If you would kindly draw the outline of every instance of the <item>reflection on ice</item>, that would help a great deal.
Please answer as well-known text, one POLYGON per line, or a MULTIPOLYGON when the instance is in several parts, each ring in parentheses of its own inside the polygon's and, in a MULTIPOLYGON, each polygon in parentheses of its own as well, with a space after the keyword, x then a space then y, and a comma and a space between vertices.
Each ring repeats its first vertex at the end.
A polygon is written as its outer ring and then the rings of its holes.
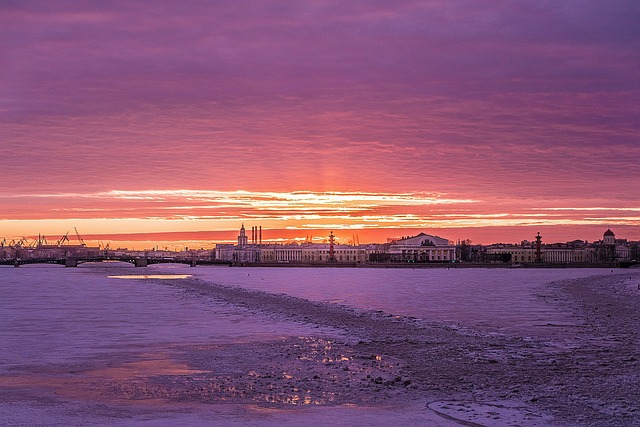
POLYGON ((143 354, 139 356, 140 360, 125 361, 121 364, 102 367, 84 373, 89 377, 98 377, 112 380, 113 381, 130 381, 135 378, 156 377, 162 375, 185 375, 200 374, 206 372, 201 370, 193 369, 186 364, 175 361, 167 354, 160 353, 158 354, 143 354))
POLYGON ((116 275, 108 276, 108 278, 117 279, 184 279, 192 277, 192 275, 186 274, 152 274, 150 275, 116 275))

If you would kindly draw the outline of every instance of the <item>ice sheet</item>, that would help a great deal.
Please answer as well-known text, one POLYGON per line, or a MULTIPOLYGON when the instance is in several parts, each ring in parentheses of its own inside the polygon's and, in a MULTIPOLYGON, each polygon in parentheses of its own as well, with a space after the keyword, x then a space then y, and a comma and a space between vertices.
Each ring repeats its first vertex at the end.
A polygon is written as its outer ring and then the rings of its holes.
POLYGON ((562 313, 539 297, 543 285, 550 282, 611 273, 610 270, 592 269, 433 269, 328 268, 320 269, 296 268, 219 268, 176 268, 211 282, 267 291, 273 293, 282 293, 316 301, 334 302, 360 308, 384 311, 391 314, 419 317, 424 319, 527 335, 532 334, 539 325, 570 323, 574 320, 566 313, 562 313))
MULTIPOLYGON (((482 371, 461 374, 430 371, 430 365, 447 366, 433 361, 417 370, 403 367, 401 361, 370 356, 369 349, 379 351, 392 343, 395 354, 415 364, 438 353, 455 361, 460 353, 469 359, 461 367, 499 368, 501 363, 516 363, 521 358, 546 366, 564 357, 571 366, 571 354, 518 338, 533 335, 535 327, 576 322, 570 310, 549 302, 550 281, 620 273, 607 270, 540 270, 518 269, 474 270, 346 269, 189 267, 172 265, 146 267, 86 265, 76 268, 29 266, 0 269, 0 363, 0 425, 301 425, 419 425, 452 426, 473 423, 498 426, 517 425, 538 426, 551 425, 551 418, 521 401, 508 402, 507 397, 520 395, 518 383, 505 384, 505 400, 475 401, 474 383, 483 380, 482 371), (260 310, 260 300, 274 302, 273 298, 256 298, 252 308, 215 298, 215 293, 197 292, 197 286, 176 286, 181 280, 194 281, 205 290, 215 284, 295 296, 301 300, 275 299, 279 307, 260 310), (441 341, 455 336, 455 331, 431 336, 394 336, 400 331, 422 334, 419 324, 387 315, 402 315, 516 337, 492 340, 489 335, 465 338, 458 342, 441 341), (406 379, 409 371, 417 375, 452 376, 448 400, 429 400, 406 379), (313 324, 314 320, 333 315, 327 307, 336 305, 383 312, 362 318, 357 312, 334 311, 347 317, 364 342, 358 345, 346 344, 345 330, 328 320, 313 324), (308 396, 317 396, 335 387, 335 396, 358 404, 298 405, 308 396), (232 404, 225 403, 224 393, 236 393, 244 386, 243 393, 275 400, 266 406, 240 399, 232 404), (294 309, 307 307, 305 300, 329 303, 307 320, 294 309), (350 386, 354 394, 365 393, 363 401, 348 396, 350 386), (300 391, 306 377, 315 377, 300 391), (386 398, 395 405, 384 405, 386 398)), ((581 358, 587 366, 597 362, 584 347, 581 358)), ((637 275, 624 282, 625 292, 633 293, 637 275)), ((618 367, 637 359, 622 354, 618 367)), ((629 415, 629 407, 606 409, 629 415)), ((540 327, 538 332, 543 338, 550 328, 540 327)), ((587 393, 591 386, 587 385, 580 392, 587 393)))
MULTIPOLYGON (((73 360, 107 352, 160 345, 202 342, 212 343, 221 342, 226 343, 247 340, 269 339, 280 336, 298 336, 309 332, 309 328, 296 324, 275 321, 265 318, 250 317, 235 308, 200 300, 149 280, 124 279, 109 279, 106 268, 103 274, 98 265, 98 274, 91 268, 76 268, 25 266, 18 268, 1 268, 0 287, 2 299, 0 310, 0 340, 3 344, 0 350, 1 370, 6 370, 16 365, 73 362, 73 360)), ((132 269, 131 274, 141 272, 132 269)))

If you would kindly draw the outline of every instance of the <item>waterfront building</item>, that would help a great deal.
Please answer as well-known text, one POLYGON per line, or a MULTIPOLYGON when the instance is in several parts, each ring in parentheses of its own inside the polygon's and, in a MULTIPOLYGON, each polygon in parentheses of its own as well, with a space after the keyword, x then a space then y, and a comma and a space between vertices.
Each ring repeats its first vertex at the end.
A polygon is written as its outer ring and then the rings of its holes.
MULTIPOLYGON (((584 263, 591 262, 593 257, 593 251, 588 248, 583 241, 581 246, 577 244, 578 240, 570 243, 562 244, 561 243, 541 245, 541 262, 558 264, 577 263, 584 263)), ((520 245, 497 244, 488 246, 487 253, 493 259, 505 262, 520 263, 532 263, 537 262, 537 249, 534 242, 523 241, 520 245)))
MULTIPOLYGON (((363 263, 368 261, 366 247, 362 246, 357 246, 338 244, 334 244, 334 261, 338 263, 363 263)), ((306 263, 329 262, 331 254, 330 253, 331 249, 329 244, 316 244, 310 243, 301 246, 301 253, 302 261, 306 263)))
POLYGON ((276 245, 263 245, 260 249, 259 262, 264 263, 272 263, 276 262, 276 245))
POLYGON ((440 237, 422 233, 416 236, 410 237, 406 237, 390 243, 388 251, 392 261, 452 261, 456 260, 456 246, 448 240, 440 237))
POLYGON ((593 251, 586 247, 573 247, 569 244, 555 244, 553 245, 545 245, 542 255, 542 261, 548 263, 587 263, 593 261, 593 251))
POLYGON ((631 251, 627 240, 623 239, 616 239, 615 234, 608 228, 604 233, 601 241, 594 244, 594 249, 597 255, 596 257, 600 260, 607 261, 629 261, 631 258, 631 251))
POLYGON ((217 244, 214 252, 214 256, 216 260, 238 263, 251 263, 260 262, 260 245, 254 244, 255 236, 252 234, 252 243, 249 244, 244 224, 243 222, 237 237, 237 245, 229 244, 217 244))
POLYGON ((216 260, 227 261, 232 261, 234 257, 234 251, 236 250, 236 246, 232 244, 217 244, 214 251, 216 260))
POLYGON ((422 233, 416 236, 404 238, 385 245, 355 245, 333 244, 333 260, 331 259, 332 251, 330 243, 315 244, 308 242, 300 244, 296 243, 284 244, 260 244, 261 238, 255 238, 255 226, 252 230, 252 238, 250 243, 243 223, 235 245, 231 244, 220 244, 215 247, 215 259, 237 263, 303 263, 308 264, 334 262, 341 264, 360 264, 372 261, 372 255, 374 262, 401 262, 434 261, 449 262, 456 259, 456 247, 447 239, 422 233))
MULTIPOLYGON (((609 228, 604 234, 602 240, 590 244, 586 241, 576 240, 565 243, 544 244, 541 248, 541 262, 553 264, 581 264, 602 262, 629 261, 631 257, 631 248, 626 240, 616 239, 614 234, 609 228)), ((489 258, 497 261, 519 263, 529 263, 536 262, 536 248, 532 242, 525 241, 518 245, 493 244, 487 247, 489 258)))
POLYGON ((238 246, 241 247, 247 246, 248 242, 248 238, 246 235, 246 231, 243 223, 241 227, 240 232, 237 239, 238 243, 238 246))
POLYGON ((524 242, 520 245, 504 244, 496 244, 488 246, 486 250, 489 260, 518 263, 531 263, 536 261, 537 250, 533 243, 529 242, 524 242))

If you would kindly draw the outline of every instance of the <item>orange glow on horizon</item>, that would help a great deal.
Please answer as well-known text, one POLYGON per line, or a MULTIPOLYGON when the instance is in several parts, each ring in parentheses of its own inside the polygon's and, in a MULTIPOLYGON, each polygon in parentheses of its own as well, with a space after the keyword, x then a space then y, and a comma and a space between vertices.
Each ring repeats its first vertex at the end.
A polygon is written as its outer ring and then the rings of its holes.
MULTIPOLYGON (((75 193, 4 196, 4 219, 0 219, 0 236, 9 240, 40 233, 57 238, 76 227, 86 236, 99 236, 94 241, 117 240, 127 243, 145 241, 148 246, 155 241, 173 245, 205 247, 216 242, 234 242, 240 223, 261 225, 263 229, 278 231, 269 237, 273 242, 304 241, 309 235, 324 236, 333 230, 344 244, 358 235, 361 243, 385 242, 387 238, 427 230, 453 240, 474 235, 477 242, 490 243, 493 236, 505 237, 499 230, 514 230, 531 228, 588 230, 588 236, 596 235, 609 226, 633 230, 627 238, 639 238, 637 227, 640 223, 640 208, 635 206, 619 206, 607 207, 595 202, 589 207, 584 200, 575 201, 575 206, 552 200, 485 200, 448 194, 416 192, 391 193, 355 192, 271 192, 176 190, 147 190, 143 191, 114 191, 80 194, 75 193), (20 204, 37 202, 41 208, 26 214, 19 209, 20 204), (485 230, 487 237, 478 236, 477 230, 485 230), (197 232, 196 238, 184 237, 197 232)), ((583 239, 588 237, 577 234, 573 238, 583 239)), ((515 235, 508 241, 518 241, 515 235)))

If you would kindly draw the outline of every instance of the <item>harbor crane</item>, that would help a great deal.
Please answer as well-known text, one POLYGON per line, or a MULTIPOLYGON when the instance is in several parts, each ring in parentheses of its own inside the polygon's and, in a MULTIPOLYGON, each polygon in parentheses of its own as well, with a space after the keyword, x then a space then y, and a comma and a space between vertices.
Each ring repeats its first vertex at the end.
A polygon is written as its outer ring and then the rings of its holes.
POLYGON ((68 236, 69 232, 68 230, 67 233, 59 239, 56 243, 57 246, 62 246, 64 243, 69 241, 69 240, 68 236))
POLYGON ((36 247, 40 247, 44 245, 48 245, 48 243, 45 235, 42 235, 40 234, 39 233, 36 247))
POLYGON ((78 240, 79 244, 83 246, 87 246, 86 245, 84 241, 81 236, 80 236, 78 231, 76 227, 74 227, 75 232, 78 240))

